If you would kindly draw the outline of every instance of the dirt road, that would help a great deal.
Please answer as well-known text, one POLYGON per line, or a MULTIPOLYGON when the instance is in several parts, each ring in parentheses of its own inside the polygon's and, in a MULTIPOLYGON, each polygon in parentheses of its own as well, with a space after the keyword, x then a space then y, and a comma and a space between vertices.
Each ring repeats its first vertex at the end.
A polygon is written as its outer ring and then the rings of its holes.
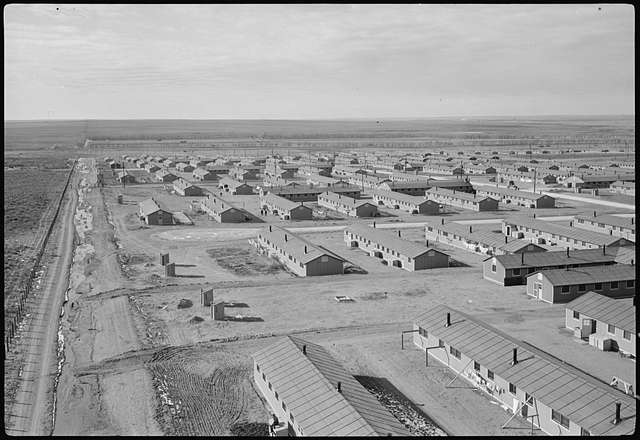
POLYGON ((42 288, 31 300, 32 313, 23 333, 21 348, 27 353, 23 368, 20 374, 20 384, 10 414, 6 414, 7 426, 7 433, 15 435, 50 435, 52 424, 50 409, 52 398, 50 391, 57 362, 56 353, 57 348, 59 315, 68 285, 68 272, 73 256, 74 226, 73 217, 77 200, 75 189, 77 185, 77 177, 73 175, 69 190, 65 197, 56 229, 47 247, 47 260, 49 264, 44 275, 42 288))

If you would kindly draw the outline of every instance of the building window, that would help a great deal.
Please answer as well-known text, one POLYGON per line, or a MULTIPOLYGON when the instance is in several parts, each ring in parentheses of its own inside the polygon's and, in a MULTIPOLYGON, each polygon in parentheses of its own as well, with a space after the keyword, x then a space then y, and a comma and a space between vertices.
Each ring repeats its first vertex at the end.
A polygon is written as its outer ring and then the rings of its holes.
POLYGON ((445 344, 443 340, 439 339, 438 342, 438 346, 443 347, 445 346, 445 344))
POLYGON ((275 392, 275 397, 277 401, 279 398, 278 392, 275 392))
POLYGON ((272 385, 269 381, 268 386, 268 387, 271 391, 272 389, 272 385))
POLYGON ((264 373, 262 373, 262 377, 263 381, 266 381, 266 377, 264 373))
POLYGON ((326 256, 322 256, 320 260, 321 263, 325 263, 328 262, 328 257, 326 256))
POLYGON ((282 403, 282 407, 285 412, 286 410, 286 405, 283 401, 282 403))
POLYGON ((561 289, 561 293, 569 293, 570 291, 570 286, 562 286, 561 289))
POLYGON ((493 371, 489 370, 487 370, 487 375, 488 379, 493 380, 494 380, 494 375, 493 371))
POLYGON ((602 290, 602 283, 595 283, 594 289, 597 290, 602 290))
POLYGON ((581 292, 585 291, 586 289, 586 285, 582 284, 579 284, 578 287, 578 291, 581 292))
POLYGON ((497 268, 496 269, 496 264, 492 264, 491 268, 491 272, 494 273, 495 273, 497 268))
POLYGON ((633 288, 635 283, 634 284, 634 280, 628 280, 626 283, 626 287, 629 288, 633 288))
POLYGON ((612 281, 611 284, 611 289, 618 289, 619 286, 619 282, 617 281, 612 281))
POLYGON ((624 330, 623 333, 623 338, 626 340, 630 341, 631 339, 631 332, 629 331, 624 330))
POLYGON ((552 409, 552 420, 564 427, 568 429, 569 427, 569 419, 557 411, 556 411, 552 409))
POLYGON ((607 328, 608 333, 613 334, 615 334, 616 327, 613 325, 608 323, 607 328))
POLYGON ((517 389, 517 388, 514 384, 510 383, 509 384, 509 392, 514 395, 516 395, 517 389))
POLYGON ((459 350, 455 349, 454 347, 450 346, 450 353, 455 357, 458 359, 462 358, 460 353, 459 350))
POLYGON ((575 319, 579 319, 580 317, 580 316, 579 312, 574 310, 573 313, 573 318, 575 319))
POLYGON ((587 430, 583 428, 581 428, 581 434, 579 435, 584 436, 590 436, 590 432, 587 430))
POLYGON ((260 368, 258 364, 256 364, 256 370, 259 371, 260 371, 260 368))
POLYGON ((520 268, 515 268, 517 269, 513 269, 513 274, 516 275, 520 275, 520 268))
POLYGON ((474 361, 474 370, 476 371, 480 371, 480 364, 478 362, 474 361))

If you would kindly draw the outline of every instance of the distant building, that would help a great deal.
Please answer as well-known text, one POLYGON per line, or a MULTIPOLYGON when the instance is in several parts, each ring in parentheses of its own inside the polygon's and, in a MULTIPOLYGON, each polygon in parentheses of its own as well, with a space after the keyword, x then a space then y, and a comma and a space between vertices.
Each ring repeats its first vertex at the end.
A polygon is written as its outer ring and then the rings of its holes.
POLYGON ((426 197, 438 203, 460 208, 476 211, 493 211, 498 210, 498 200, 489 197, 485 197, 474 194, 441 188, 430 188, 426 193, 426 197))
POLYGON ((486 186, 479 186, 476 188, 478 196, 486 196, 495 199, 504 204, 510 204, 527 207, 528 208, 555 208, 555 199, 547 195, 539 194, 536 193, 505 188, 486 186))
POLYGON ((193 170, 193 178, 198 181, 210 181, 217 180, 219 176, 215 174, 210 171, 203 168, 197 168, 193 170))
POLYGON ((626 173, 628 174, 608 175, 596 175, 592 174, 588 175, 574 175, 564 180, 563 185, 568 188, 573 188, 575 192, 579 192, 584 189, 598 189, 609 188, 611 184, 617 181, 630 182, 635 182, 635 174, 626 173))
POLYGON ((170 212, 162 209, 152 197, 139 202, 139 215, 140 219, 145 221, 146 224, 151 225, 173 225, 173 214, 170 212))
POLYGON ((318 197, 318 204, 319 206, 331 209, 353 217, 375 217, 377 214, 377 206, 366 200, 356 199, 333 192, 323 192, 318 197))
POLYGON ((565 327, 575 331, 575 335, 583 339, 587 339, 590 344, 602 350, 606 348, 619 351, 636 357, 636 308, 633 298, 616 299, 605 296, 593 291, 589 291, 567 304, 565 308, 565 327))
POLYGON ((136 183, 136 179, 133 175, 129 174, 125 171, 119 171, 118 174, 116 178, 119 183, 123 183, 128 184, 136 183))
POLYGON ((419 244, 414 242, 402 239, 400 231, 392 232, 377 228, 372 227, 362 224, 357 224, 346 227, 344 234, 344 240, 348 246, 360 248, 372 257, 379 258, 389 266, 398 267, 410 271, 445 267, 449 267, 449 256, 442 252, 419 244))
POLYGON ((286 229, 270 225, 259 232, 256 242, 257 246, 267 252, 270 257, 278 260, 294 273, 299 276, 318 276, 344 274, 344 260, 338 256, 317 246, 297 235, 292 233, 286 229))
POLYGON ((635 182, 626 182, 618 180, 610 184, 610 190, 618 193, 635 197, 635 182))
POLYGON ((621 237, 631 241, 635 242, 635 217, 621 217, 613 215, 598 215, 596 216, 576 215, 573 224, 574 227, 604 234, 608 234, 615 237, 621 237))
POLYGON ((419 214, 436 215, 440 213, 440 205, 436 202, 424 198, 419 196, 413 196, 398 192, 379 190, 369 190, 373 195, 373 201, 378 205, 382 205, 394 209, 400 209, 415 214, 419 214))
POLYGON ((313 211, 310 207, 298 202, 293 202, 278 195, 269 192, 260 196, 260 203, 263 209, 267 210, 268 212, 279 216, 285 220, 309 220, 313 219, 313 211))
POLYGON ((474 230, 472 226, 463 225, 452 222, 445 222, 442 218, 440 222, 431 222, 425 226, 425 237, 427 241, 442 243, 473 252, 490 255, 516 254, 526 252, 546 252, 545 248, 525 240, 517 239, 509 237, 505 237, 500 234, 485 230, 474 230))
POLYGON ((223 199, 214 194, 208 194, 207 198, 201 201, 201 208, 215 220, 220 223, 238 223, 250 221, 252 220, 253 216, 246 211, 223 199))
POLYGON ((189 163, 189 164, 181 162, 179 163, 177 163, 175 167, 177 171, 184 172, 193 172, 196 168, 196 167, 189 163))
POLYGON ((220 178, 218 183, 218 187, 223 190, 233 195, 250 195, 254 194, 254 187, 245 183, 231 178, 226 176, 220 178))
POLYGON ((534 243, 573 249, 594 249, 603 247, 618 246, 626 246, 633 245, 633 242, 627 239, 607 234, 596 233, 588 230, 570 226, 561 225, 556 222, 540 220, 527 217, 513 217, 502 220, 502 230, 504 235, 529 240, 534 243))
POLYGON ((182 196, 202 196, 203 194, 202 188, 196 186, 192 184, 186 180, 181 178, 179 178, 173 181, 173 187, 176 193, 182 196))
POLYGON ((603 295, 616 298, 633 296, 635 292, 635 266, 620 264, 613 265, 584 267, 570 269, 547 269, 532 273, 526 277, 527 294, 548 303, 566 303, 582 295, 588 291, 595 291, 603 295))
POLYGON ((179 177, 169 172, 168 170, 164 169, 159 169, 155 174, 158 180, 162 182, 171 183, 175 180, 179 177))
POLYGON ((535 272, 547 269, 567 269, 604 265, 611 265, 619 262, 623 263, 627 261, 626 252, 627 248, 609 247, 605 249, 587 249, 568 251, 553 251, 515 254, 495 255, 483 260, 483 277, 487 280, 506 286, 526 284, 526 276, 535 272))

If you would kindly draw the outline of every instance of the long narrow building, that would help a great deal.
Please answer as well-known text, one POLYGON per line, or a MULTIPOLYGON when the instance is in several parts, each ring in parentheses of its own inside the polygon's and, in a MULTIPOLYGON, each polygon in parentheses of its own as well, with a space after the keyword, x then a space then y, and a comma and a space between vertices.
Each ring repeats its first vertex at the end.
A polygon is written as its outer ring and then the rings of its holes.
POLYGON ((441 204, 476 211, 493 211, 498 210, 498 200, 488 197, 480 196, 476 194, 472 194, 465 192, 434 187, 426 191, 426 197, 429 199, 441 204))
POLYGON ((458 380, 468 381, 488 395, 549 435, 595 436, 600 435, 632 435, 636 428, 637 402, 633 397, 618 390, 566 362, 551 355, 528 343, 518 340, 467 314, 443 305, 436 305, 414 319, 413 343, 420 349, 427 350, 427 354, 459 375, 458 380))
POLYGON ((265 399, 280 423, 273 428, 273 435, 326 437, 377 436, 410 436, 409 432, 387 409, 332 357, 330 353, 321 346, 293 336, 287 336, 276 343, 260 350, 253 355, 253 375, 255 385, 265 399))
POLYGON ((279 216, 284 220, 309 220, 313 219, 313 209, 301 203, 292 201, 270 192, 260 196, 260 203, 262 208, 275 215, 279 216))
POLYGON ((400 268, 411 271, 434 268, 449 267, 449 256, 442 252, 401 238, 401 231, 395 233, 375 227, 375 222, 372 228, 362 223, 351 225, 346 228, 344 234, 344 241, 350 248, 360 248, 372 257, 381 259, 386 265, 400 268))
POLYGON ((318 276, 344 274, 344 260, 335 254, 317 246, 305 239, 285 229, 274 225, 270 225, 259 232, 256 242, 257 247, 265 252, 271 257, 281 262, 292 272, 300 276, 318 276))
POLYGON ((318 205, 347 215, 353 217, 375 217, 377 214, 377 206, 366 199, 356 199, 332 192, 323 192, 318 197, 318 205))
POLYGON ((220 198, 210 192, 207 197, 201 201, 201 208, 213 218, 220 223, 239 223, 253 220, 252 215, 243 209, 236 206, 234 204, 220 198))
POLYGON ((623 217, 612 215, 596 215, 592 216, 582 215, 577 215, 572 225, 577 228, 610 235, 614 237, 621 237, 631 241, 635 242, 635 217, 623 217))
POLYGON ((431 222, 425 225, 425 236, 426 240, 446 244, 469 251, 483 254, 492 255, 515 254, 525 252, 546 252, 545 248, 525 240, 507 237, 495 232, 484 230, 474 230, 472 225, 467 226, 452 222, 445 222, 442 218, 440 222, 431 222))
POLYGON ((590 249, 542 252, 496 255, 483 260, 483 277, 487 280, 506 286, 526 284, 526 276, 538 271, 553 269, 569 269, 593 266, 610 265, 618 263, 634 265, 635 247, 628 248, 614 247, 608 247, 603 249, 590 249))
POLYGON ((424 197, 408 195, 400 192, 389 191, 373 189, 369 191, 373 196, 373 200, 375 204, 385 206, 394 209, 399 209, 414 214, 421 214, 436 215, 440 213, 440 205, 436 202, 424 198, 424 197))
POLYGON ((504 204, 508 204, 526 207, 529 208, 555 208, 555 199, 547 195, 530 192, 498 187, 484 186, 476 186, 477 195, 490 197, 495 199, 504 204))
POLYGON ((528 275, 526 279, 527 294, 542 301, 550 303, 566 303, 582 295, 588 291, 595 291, 600 294, 613 298, 632 297, 635 293, 635 286, 636 270, 635 266, 623 264, 583 267, 571 269, 546 269, 528 275))
POLYGON ((534 243, 573 249, 594 249, 613 246, 629 246, 635 243, 625 238, 614 236, 610 234, 604 234, 574 227, 575 222, 572 222, 570 226, 561 225, 556 222, 540 220, 528 217, 513 217, 502 220, 502 230, 504 235, 529 240, 534 243))

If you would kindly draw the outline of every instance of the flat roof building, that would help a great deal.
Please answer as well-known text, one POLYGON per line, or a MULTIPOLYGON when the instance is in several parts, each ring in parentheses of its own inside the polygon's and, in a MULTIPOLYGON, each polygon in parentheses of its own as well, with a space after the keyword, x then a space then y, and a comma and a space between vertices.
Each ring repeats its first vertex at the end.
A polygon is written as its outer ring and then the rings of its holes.
POLYGON ((356 247, 361 249, 371 256, 382 260, 387 265, 402 268, 408 271, 445 267, 449 267, 449 256, 442 252, 401 238, 401 231, 393 232, 376 228, 374 222, 374 227, 370 227, 364 224, 356 224, 348 226, 344 233, 344 240, 347 245, 352 248, 356 247))
POLYGON ((458 377, 471 383, 480 390, 549 435, 631 435, 635 432, 637 403, 635 399, 588 374, 568 363, 551 355, 528 343, 518 340, 467 314, 443 305, 436 305, 414 319, 413 343, 420 349, 427 350, 427 354, 456 373, 460 373, 458 377))
POLYGON ((276 259, 286 266, 289 270, 299 276, 318 276, 344 274, 344 260, 335 254, 317 246, 305 239, 283 228, 274 225, 270 225, 259 232, 255 245, 267 253, 269 257, 276 259))

